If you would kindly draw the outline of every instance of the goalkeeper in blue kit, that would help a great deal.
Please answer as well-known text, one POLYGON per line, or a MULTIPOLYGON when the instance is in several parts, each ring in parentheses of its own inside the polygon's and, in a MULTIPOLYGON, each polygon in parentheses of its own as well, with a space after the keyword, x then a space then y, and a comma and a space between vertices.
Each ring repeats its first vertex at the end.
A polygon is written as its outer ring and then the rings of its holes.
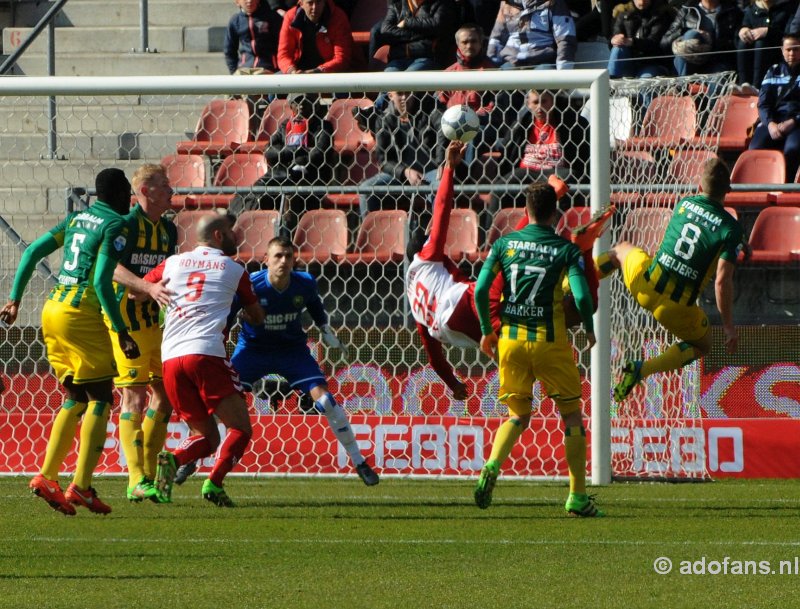
MULTIPOLYGON (((329 391, 326 377, 307 346, 308 337, 302 323, 302 313, 306 309, 320 330, 321 339, 328 347, 341 350, 345 348, 328 324, 328 318, 318 291, 316 279, 308 273, 294 270, 295 252, 292 242, 284 237, 275 237, 268 244, 265 261, 267 269, 250 274, 252 285, 265 314, 264 324, 255 326, 243 320, 231 362, 245 388, 250 391, 253 384, 269 374, 276 374, 284 377, 292 388, 310 396, 316 410, 325 417, 332 431, 347 453, 358 475, 367 486, 378 485, 379 477, 361 454, 346 413, 329 391)), ((176 482, 182 482, 188 473, 179 471, 176 482)))

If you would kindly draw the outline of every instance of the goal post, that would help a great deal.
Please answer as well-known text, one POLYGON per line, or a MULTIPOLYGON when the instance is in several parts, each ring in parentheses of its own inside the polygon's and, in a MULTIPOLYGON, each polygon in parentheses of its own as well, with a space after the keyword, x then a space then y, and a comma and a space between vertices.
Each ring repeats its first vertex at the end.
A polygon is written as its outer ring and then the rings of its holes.
MULTIPOLYGON (((0 111, 35 125, 15 135, 11 122, 3 135, 15 146, 0 148, 0 179, 10 186, 0 214, 12 230, 3 233, 0 286, 7 295, 19 255, 12 235, 27 241, 48 228, 47 219, 64 214, 52 192, 72 187, 91 191, 90 176, 106 166, 122 166, 130 175, 140 163, 155 162, 175 153, 175 141, 188 138, 206 101, 234 97, 284 98, 293 93, 321 94, 331 109, 338 98, 374 99, 377 92, 410 91, 430 103, 438 91, 485 91, 524 95, 528 90, 553 91, 578 108, 588 122, 586 150, 584 179, 568 183, 584 209, 594 211, 627 192, 647 193, 676 182, 670 149, 638 149, 630 154, 618 143, 639 130, 653 98, 691 95, 698 112, 713 114, 703 92, 714 90, 714 100, 727 90, 731 78, 714 76, 610 82, 606 70, 415 72, 320 75, 124 77, 11 77, 0 79, 0 111), (59 153, 48 158, 45 132, 56 130, 59 153), (56 101, 53 120, 48 119, 48 97, 56 101)), ((196 207, 232 207, 241 198, 274 194, 278 198, 327 193, 320 207, 346 212, 346 251, 320 262, 312 252, 302 260, 319 276, 326 306, 341 336, 350 346, 344 361, 318 346, 316 330, 310 329, 310 342, 339 399, 349 413, 362 449, 384 473, 406 476, 464 477, 477 474, 504 408, 496 402, 496 369, 476 350, 452 348, 445 353, 474 392, 465 403, 455 402, 428 365, 404 307, 403 262, 395 259, 362 265, 344 263, 360 253, 356 242, 363 224, 358 197, 366 194, 423 201, 435 187, 362 183, 375 169, 374 150, 366 151, 366 166, 358 166, 364 142, 349 166, 328 181, 263 186, 217 183, 224 154, 206 160, 205 185, 176 187, 185 208, 176 207, 179 217, 191 219, 188 200, 196 207)), ((590 399, 591 481, 602 485, 619 476, 704 476, 704 466, 686 469, 679 464, 682 451, 702 450, 680 442, 701 442, 691 434, 677 434, 676 447, 650 450, 628 439, 642 433, 638 422, 658 410, 659 424, 691 427, 697 404, 699 376, 689 371, 677 387, 648 387, 647 405, 622 408, 611 403, 611 381, 625 351, 659 348, 656 332, 634 309, 619 279, 601 281, 595 325, 597 344, 589 353, 580 335, 572 332, 585 385, 583 397, 590 399), (650 407, 667 390, 669 406, 650 407)), ((29 288, 19 329, 1 329, 6 357, 1 371, 12 381, 0 412, 0 425, 26 427, 0 454, 0 473, 31 473, 59 395, 47 375, 37 314, 50 286, 40 277, 29 288)), ((238 471, 253 475, 330 475, 349 472, 346 459, 314 416, 300 413, 301 401, 275 377, 252 398, 252 411, 257 420, 253 453, 242 462, 238 471)), ((564 477, 560 423, 552 403, 536 390, 537 422, 521 442, 535 445, 514 454, 507 475, 527 479, 551 479, 564 477)), ((479 197, 513 190, 499 174, 460 180, 455 187, 469 207, 479 197)), ((638 205, 621 202, 611 229, 595 245, 596 255, 626 233, 628 217, 638 205)), ((100 473, 124 472, 112 421, 100 473)), ((718 129, 712 120, 697 122, 698 148, 713 150, 718 129)), ((481 257, 464 254, 460 261, 475 277, 481 257)), ((257 232, 244 233, 253 252, 264 244, 257 232)), ((582 131, 570 129, 568 137, 585 138, 582 131)), ((486 251, 485 235, 480 231, 479 249, 486 251)), ((172 442, 183 432, 175 422, 172 442)), ((192 223, 181 229, 188 240, 192 223)))

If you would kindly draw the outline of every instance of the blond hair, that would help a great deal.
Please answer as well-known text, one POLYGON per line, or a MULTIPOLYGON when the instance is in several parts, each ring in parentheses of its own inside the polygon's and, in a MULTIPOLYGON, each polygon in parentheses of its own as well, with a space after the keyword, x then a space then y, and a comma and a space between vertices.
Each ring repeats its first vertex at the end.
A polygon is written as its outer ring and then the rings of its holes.
POLYGON ((138 192, 141 185, 150 182, 155 176, 160 175, 166 176, 166 169, 163 165, 157 164, 145 164, 137 169, 132 179, 132 185, 135 192, 138 192))

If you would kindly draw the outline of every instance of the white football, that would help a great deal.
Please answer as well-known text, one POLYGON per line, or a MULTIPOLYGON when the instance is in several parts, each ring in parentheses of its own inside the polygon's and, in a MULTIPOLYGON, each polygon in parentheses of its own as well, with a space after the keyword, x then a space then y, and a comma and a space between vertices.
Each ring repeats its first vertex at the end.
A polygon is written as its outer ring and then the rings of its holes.
POLYGON ((477 134, 480 128, 480 122, 476 112, 466 105, 454 105, 446 110, 442 116, 441 127, 443 134, 450 140, 457 140, 465 143, 471 141, 477 134))

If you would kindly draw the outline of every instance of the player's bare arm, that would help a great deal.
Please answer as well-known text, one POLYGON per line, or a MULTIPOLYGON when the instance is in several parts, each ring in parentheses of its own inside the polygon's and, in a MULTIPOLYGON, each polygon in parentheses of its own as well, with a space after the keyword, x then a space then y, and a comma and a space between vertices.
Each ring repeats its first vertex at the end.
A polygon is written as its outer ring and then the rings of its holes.
POLYGON ((6 324, 10 325, 14 323, 18 315, 19 306, 19 302, 14 300, 9 300, 0 310, 0 321, 6 324))
POLYGON ((447 147, 445 157, 445 167, 453 169, 459 165, 462 161, 467 146, 468 145, 457 140, 452 140, 447 147))
POLYGON ((142 300, 148 298, 152 299, 160 305, 165 307, 170 304, 175 293, 166 286, 170 279, 166 278, 154 283, 146 281, 139 277, 123 266, 118 264, 114 271, 113 277, 114 281, 130 289, 129 296, 132 300, 142 300))
POLYGON ((495 361, 497 361, 497 350, 498 338, 496 332, 492 332, 483 336, 482 336, 480 345, 481 351, 495 361))
POLYGON ((250 304, 243 307, 242 316, 245 321, 252 325, 260 325, 264 323, 265 316, 263 307, 257 302, 250 304))
POLYGON ((715 294, 717 306, 720 313, 723 327, 726 352, 730 354, 735 353, 738 346, 738 335, 736 327, 733 322, 733 306, 734 288, 733 279, 735 267, 733 263, 721 258, 718 262, 715 283, 715 294))

